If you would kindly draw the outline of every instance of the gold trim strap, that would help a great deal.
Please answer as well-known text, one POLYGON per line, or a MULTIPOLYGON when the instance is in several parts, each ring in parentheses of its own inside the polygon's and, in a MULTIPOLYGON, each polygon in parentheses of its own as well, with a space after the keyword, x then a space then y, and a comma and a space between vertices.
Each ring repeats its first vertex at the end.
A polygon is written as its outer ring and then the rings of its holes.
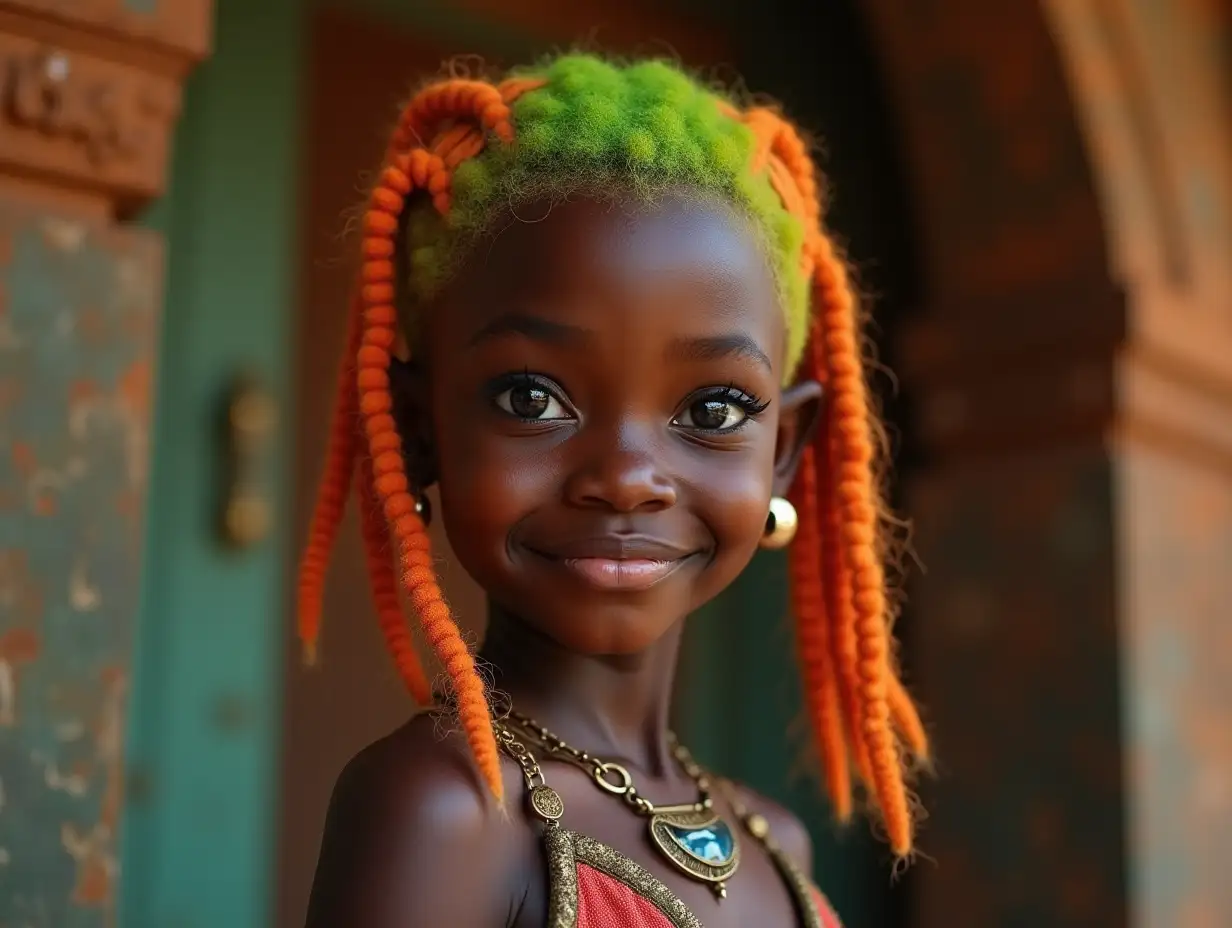
POLYGON ((802 919, 802 928, 826 928, 816 904, 813 886, 790 857, 778 848, 768 848, 768 852, 796 903, 798 911, 802 919))
POLYGON ((669 888, 633 860, 598 841, 560 827, 545 830, 544 839, 548 860, 550 890, 548 928, 576 928, 579 908, 577 864, 585 863, 622 883, 632 891, 655 905, 675 928, 702 928, 700 921, 669 888))
POLYGON ((578 920, 578 883, 576 867, 576 858, 572 833, 560 826, 546 828, 543 835, 548 864, 549 899, 547 928, 575 928, 578 920))

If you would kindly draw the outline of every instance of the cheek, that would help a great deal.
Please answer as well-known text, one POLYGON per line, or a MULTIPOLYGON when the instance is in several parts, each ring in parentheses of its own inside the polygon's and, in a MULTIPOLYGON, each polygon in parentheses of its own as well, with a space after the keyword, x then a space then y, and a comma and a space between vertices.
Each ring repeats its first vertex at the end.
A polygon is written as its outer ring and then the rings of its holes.
POLYGON ((709 462, 704 479, 690 486, 695 508, 701 513, 715 535, 721 549, 744 552, 754 548, 764 532, 772 489, 772 470, 773 448, 758 447, 729 455, 716 455, 717 459, 709 462))
POLYGON ((464 424, 437 429, 439 484, 443 519, 452 544, 461 557, 465 553, 480 557, 501 556, 510 528, 552 493, 557 476, 548 450, 537 442, 514 439, 495 430, 464 424))

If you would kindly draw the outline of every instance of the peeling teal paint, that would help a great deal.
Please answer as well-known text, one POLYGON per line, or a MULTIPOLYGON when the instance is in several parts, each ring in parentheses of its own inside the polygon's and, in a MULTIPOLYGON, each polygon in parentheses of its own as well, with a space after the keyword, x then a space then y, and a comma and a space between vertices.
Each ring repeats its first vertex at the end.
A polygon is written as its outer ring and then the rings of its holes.
POLYGON ((38 928, 88 928, 114 924, 118 870, 118 831, 122 802, 124 722, 141 576, 142 513, 145 494, 150 371, 153 362, 161 257, 156 236, 148 232, 118 233, 39 214, 0 200, 0 485, 0 925, 38 928))

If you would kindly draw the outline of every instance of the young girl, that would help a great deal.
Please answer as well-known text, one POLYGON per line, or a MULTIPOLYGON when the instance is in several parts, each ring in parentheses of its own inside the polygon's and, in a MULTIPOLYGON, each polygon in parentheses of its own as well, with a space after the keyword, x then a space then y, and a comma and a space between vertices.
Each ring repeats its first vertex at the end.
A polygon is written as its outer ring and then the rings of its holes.
POLYGON ((873 419, 865 386, 857 308, 840 255, 822 227, 819 182, 799 133, 772 108, 742 108, 658 60, 617 66, 588 56, 565 56, 497 83, 452 78, 423 88, 402 112, 364 218, 363 255, 328 459, 301 577, 301 634, 314 654, 325 566, 349 487, 356 486, 373 592, 387 642, 412 695, 430 709, 356 757, 339 778, 326 827, 308 921, 311 928, 835 926, 839 921, 809 881, 810 845, 801 824, 772 803, 701 769, 667 727, 673 678, 684 618, 731 584, 759 547, 791 546, 792 582, 799 659, 828 792, 840 820, 853 813, 853 778, 866 788, 896 856, 912 852, 912 811, 903 770, 927 749, 918 718, 894 671, 884 574, 873 419), (487 638, 477 657, 466 647, 434 576, 424 489, 436 483, 450 544, 491 601, 487 638), (401 611, 397 577, 447 678, 433 697, 401 611))

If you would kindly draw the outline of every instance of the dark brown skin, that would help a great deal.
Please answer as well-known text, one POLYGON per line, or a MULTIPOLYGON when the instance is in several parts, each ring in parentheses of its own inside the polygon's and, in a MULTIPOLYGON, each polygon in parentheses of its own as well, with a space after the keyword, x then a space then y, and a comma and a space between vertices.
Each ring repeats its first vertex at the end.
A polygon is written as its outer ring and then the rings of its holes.
MULTIPOLYGON (((421 485, 440 478, 443 518, 457 557, 492 599, 490 626, 481 655, 517 707, 583 750, 627 765, 641 793, 664 804, 693 801, 697 791, 670 758, 665 732, 684 617, 722 591, 746 567, 763 534, 770 496, 784 495, 819 410, 820 386, 810 382, 783 391, 784 323, 768 265, 743 219, 721 205, 681 198, 635 212, 585 200, 519 213, 542 221, 512 221, 493 242, 481 245, 431 312, 425 364, 398 366, 403 434, 429 452, 413 463, 421 485), (647 589, 603 588, 571 569, 572 558, 650 558, 673 563, 670 572, 647 589)), ((524 786, 516 763, 504 761, 508 819, 504 819, 477 779, 463 738, 422 715, 354 759, 340 777, 329 813, 307 928, 544 927, 548 884, 538 828, 524 813, 524 786)), ((677 873, 650 846, 645 822, 571 766, 544 760, 545 775, 565 800, 565 826, 604 842, 650 869, 711 928, 798 925, 788 892, 763 850, 741 830, 742 862, 721 904, 706 886, 677 873)), ((744 800, 769 818, 776 839, 807 873, 811 864, 807 832, 788 812, 745 791, 744 800)))

